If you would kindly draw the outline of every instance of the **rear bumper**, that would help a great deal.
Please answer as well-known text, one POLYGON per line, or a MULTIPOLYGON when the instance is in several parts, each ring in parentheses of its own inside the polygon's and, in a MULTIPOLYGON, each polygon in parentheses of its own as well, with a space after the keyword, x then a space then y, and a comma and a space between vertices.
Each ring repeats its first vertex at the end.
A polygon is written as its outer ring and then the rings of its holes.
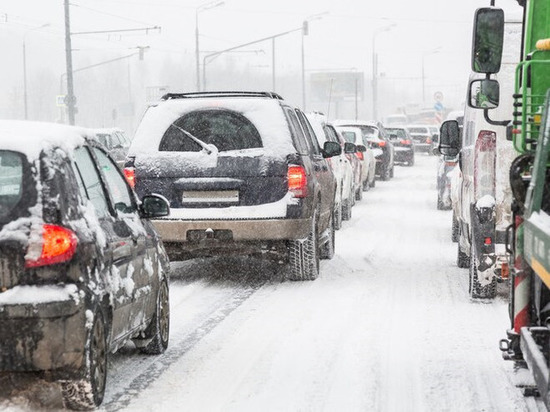
POLYGON ((191 242, 195 239, 196 231, 202 231, 206 233, 210 229, 215 232, 218 231, 230 231, 230 237, 223 237, 226 241, 285 240, 300 239, 308 236, 311 225, 309 217, 301 219, 268 219, 246 220, 201 220, 197 221, 181 220, 175 220, 165 219, 152 221, 155 227, 161 236, 163 241, 172 242, 191 242), (188 233, 191 231, 195 233, 188 233))
POLYGON ((86 319, 83 299, 79 298, 76 288, 73 284, 68 294, 68 286, 50 286, 17 287, 0 294, 0 354, 0 370, 13 372, 66 370, 70 372, 81 367, 86 338, 86 319), (8 299, 5 294, 10 294, 8 299), (31 299, 35 300, 34 304, 31 299))

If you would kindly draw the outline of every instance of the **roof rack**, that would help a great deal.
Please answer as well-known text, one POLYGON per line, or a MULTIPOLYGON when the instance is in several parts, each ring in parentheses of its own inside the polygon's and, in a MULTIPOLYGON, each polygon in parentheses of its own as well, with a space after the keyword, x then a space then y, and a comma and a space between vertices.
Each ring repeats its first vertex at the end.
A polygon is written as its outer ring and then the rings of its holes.
POLYGON ((238 91, 214 91, 212 92, 201 92, 179 93, 169 93, 162 96, 160 100, 164 101, 167 100, 189 98, 212 97, 265 97, 280 100, 284 100, 279 94, 272 92, 260 92, 238 91))

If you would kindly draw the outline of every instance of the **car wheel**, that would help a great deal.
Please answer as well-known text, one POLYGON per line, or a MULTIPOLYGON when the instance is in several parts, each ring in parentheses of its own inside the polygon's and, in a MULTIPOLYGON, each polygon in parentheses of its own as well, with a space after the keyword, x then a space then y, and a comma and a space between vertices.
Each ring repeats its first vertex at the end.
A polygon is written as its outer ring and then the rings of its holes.
POLYGON ((415 157, 410 157, 412 158, 408 161, 407 165, 410 167, 414 166, 415 163, 414 158, 415 157))
POLYGON ((385 167, 384 167, 381 172, 381 179, 384 181, 386 181, 390 179, 390 172, 389 168, 385 167))
POLYGON ((456 217, 455 213, 453 210, 452 221, 452 242, 458 242, 459 238, 459 226, 458 221, 456 217))
POLYGON ((168 348, 170 319, 169 294, 168 283, 164 277, 160 284, 157 298, 156 309, 150 324, 145 332, 145 336, 151 341, 139 349, 143 354, 155 355, 161 354, 168 348))
POLYGON ((339 204, 338 204, 334 211, 334 229, 337 230, 341 229, 342 225, 343 215, 343 205, 344 201, 343 201, 339 204))
POLYGON ((492 299, 496 296, 496 292, 497 280, 495 275, 489 284, 483 285, 479 282, 478 273, 475 256, 476 256, 475 248, 473 244, 471 244, 470 251, 469 279, 469 294, 471 298, 476 299, 483 298, 488 299, 492 299))
POLYGON ((373 173, 372 179, 369 184, 371 188, 374 188, 376 184, 376 178, 374 174, 373 173))
POLYGON ((458 242, 457 247, 457 266, 460 268, 468 268, 470 264, 470 257, 463 251, 461 247, 460 242, 458 242))
POLYGON ((346 221, 350 220, 352 216, 352 204, 351 195, 349 199, 344 200, 342 208, 342 218, 345 222, 346 221))
POLYGON ((318 277, 320 264, 319 257, 317 227, 317 212, 315 212, 311 220, 311 227, 310 232, 307 238, 289 241, 289 254, 290 272, 288 276, 289 280, 297 281, 310 280, 314 280, 318 277))
POLYGON ((438 193, 437 202, 437 210, 444 210, 444 207, 443 202, 440 195, 438 193))
POLYGON ((101 310, 97 310, 94 315, 93 323, 88 336, 86 343, 81 377, 74 380, 66 381, 61 382, 64 406, 69 409, 78 410, 88 410, 97 408, 103 401, 106 383, 107 369, 107 343, 104 317, 101 310))
POLYGON ((322 246, 320 249, 320 259, 331 259, 334 257, 335 249, 335 235, 334 218, 332 215, 327 229, 328 233, 328 238, 326 242, 322 246))
POLYGON ((392 166, 390 170, 390 178, 393 178, 394 176, 394 166, 392 166))
POLYGON ((367 177, 363 183, 362 188, 363 191, 368 191, 370 190, 369 177, 367 177))
POLYGON ((363 193, 361 185, 359 186, 356 191, 355 194, 355 199, 358 201, 362 200, 363 196, 362 191, 363 193))

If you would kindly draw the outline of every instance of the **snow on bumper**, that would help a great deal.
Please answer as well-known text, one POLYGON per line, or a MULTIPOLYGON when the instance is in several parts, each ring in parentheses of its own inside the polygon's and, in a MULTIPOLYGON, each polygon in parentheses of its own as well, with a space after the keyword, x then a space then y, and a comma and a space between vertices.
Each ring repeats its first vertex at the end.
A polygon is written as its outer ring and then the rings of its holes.
POLYGON ((84 304, 78 293, 76 285, 45 285, 43 286, 17 286, 0 294, 0 354, 0 371, 44 371, 80 366, 86 338, 84 304))

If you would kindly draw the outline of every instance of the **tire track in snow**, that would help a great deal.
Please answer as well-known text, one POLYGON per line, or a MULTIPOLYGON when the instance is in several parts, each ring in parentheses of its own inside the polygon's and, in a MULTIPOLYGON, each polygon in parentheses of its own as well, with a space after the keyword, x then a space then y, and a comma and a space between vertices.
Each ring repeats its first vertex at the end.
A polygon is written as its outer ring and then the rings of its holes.
POLYGON ((241 305, 263 286, 263 283, 251 286, 241 286, 231 295, 230 299, 213 308, 194 330, 175 345, 171 345, 164 354, 160 356, 137 376, 125 386, 117 390, 117 392, 104 401, 101 410, 109 411, 118 411, 128 406, 135 397, 152 383, 160 377, 162 373, 170 367, 176 361, 183 356, 207 335, 229 315, 241 305))

